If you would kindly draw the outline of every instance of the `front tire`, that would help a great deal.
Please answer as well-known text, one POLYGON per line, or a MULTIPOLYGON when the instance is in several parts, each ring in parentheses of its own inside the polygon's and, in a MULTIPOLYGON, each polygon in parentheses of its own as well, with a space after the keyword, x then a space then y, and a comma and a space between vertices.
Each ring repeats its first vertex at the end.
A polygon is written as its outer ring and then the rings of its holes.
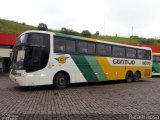
POLYGON ((56 89, 63 89, 67 87, 67 83, 68 79, 66 74, 62 73, 59 73, 55 76, 54 81, 53 83, 55 84, 53 84, 56 89))
POLYGON ((133 81, 133 76, 132 72, 127 72, 125 79, 127 83, 129 83, 133 81))

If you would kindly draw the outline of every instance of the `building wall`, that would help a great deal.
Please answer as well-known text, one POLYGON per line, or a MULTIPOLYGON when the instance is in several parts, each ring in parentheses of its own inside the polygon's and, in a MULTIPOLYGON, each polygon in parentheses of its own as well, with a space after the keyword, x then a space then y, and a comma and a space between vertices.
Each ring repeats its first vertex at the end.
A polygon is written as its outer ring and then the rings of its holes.
POLYGON ((0 48, 0 57, 8 57, 9 59, 10 56, 10 51, 11 53, 12 49, 6 49, 0 48))
POLYGON ((10 53, 12 50, 13 49, 0 48, 0 73, 5 72, 9 72, 10 62, 10 53))
POLYGON ((0 33, 0 45, 14 45, 18 36, 18 34, 2 33, 0 33))

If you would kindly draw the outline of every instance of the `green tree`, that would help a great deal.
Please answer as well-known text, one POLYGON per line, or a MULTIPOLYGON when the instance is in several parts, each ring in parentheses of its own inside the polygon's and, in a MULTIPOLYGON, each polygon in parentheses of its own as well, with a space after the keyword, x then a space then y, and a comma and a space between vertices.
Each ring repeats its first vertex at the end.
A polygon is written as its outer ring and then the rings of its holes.
POLYGON ((92 34, 91 33, 89 30, 83 30, 81 34, 82 36, 87 37, 91 37, 92 34))
POLYGON ((93 35, 99 36, 100 32, 99 34, 99 31, 95 31, 97 32, 93 35))
POLYGON ((47 31, 48 29, 47 25, 44 23, 40 23, 37 28, 39 30, 47 31))

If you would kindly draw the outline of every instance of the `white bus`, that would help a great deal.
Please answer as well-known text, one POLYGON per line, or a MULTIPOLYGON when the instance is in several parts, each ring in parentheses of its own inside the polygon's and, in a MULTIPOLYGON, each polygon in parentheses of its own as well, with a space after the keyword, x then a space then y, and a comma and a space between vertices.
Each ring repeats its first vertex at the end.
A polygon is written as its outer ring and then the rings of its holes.
POLYGON ((146 78, 152 76, 152 65, 151 54, 152 52, 150 48, 133 46, 116 43, 97 40, 57 33, 41 31, 27 31, 20 35, 13 49, 13 53, 11 55, 11 62, 10 79, 17 82, 21 86, 53 85, 58 89, 65 88, 69 83, 92 82, 104 81, 113 80, 125 80, 128 82, 137 81, 141 78, 146 78))

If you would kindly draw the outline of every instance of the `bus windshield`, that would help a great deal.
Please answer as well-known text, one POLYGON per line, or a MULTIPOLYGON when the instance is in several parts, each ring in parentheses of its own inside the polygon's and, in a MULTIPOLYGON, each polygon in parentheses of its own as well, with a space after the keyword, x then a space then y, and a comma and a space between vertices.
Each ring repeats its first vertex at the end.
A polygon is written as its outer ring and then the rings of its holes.
POLYGON ((17 40, 15 45, 13 49, 13 52, 11 56, 11 69, 22 70, 26 70, 27 72, 31 72, 44 68, 47 64, 49 58, 50 46, 50 38, 49 34, 33 33, 27 33, 22 35, 21 35, 17 40), (43 58, 43 62, 42 60, 43 58))
POLYGON ((28 34, 23 34, 23 35, 19 37, 16 41, 16 43, 13 49, 13 51, 12 51, 10 56, 11 60, 11 69, 17 70, 21 70, 24 69, 24 65, 25 51, 25 46, 24 46, 27 42, 28 34))
POLYGON ((19 46, 19 45, 27 43, 28 34, 24 34, 20 36, 16 41, 16 43, 14 47, 19 46))

